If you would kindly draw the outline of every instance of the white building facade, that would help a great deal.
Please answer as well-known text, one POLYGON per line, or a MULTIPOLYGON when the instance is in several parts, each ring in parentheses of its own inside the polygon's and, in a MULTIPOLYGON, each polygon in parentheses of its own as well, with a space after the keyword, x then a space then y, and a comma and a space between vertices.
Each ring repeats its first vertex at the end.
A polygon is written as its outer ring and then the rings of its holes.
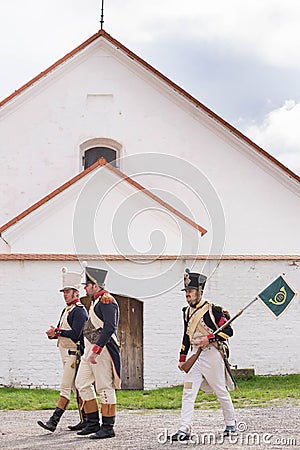
MULTIPOLYGON (((141 303, 142 324, 139 319, 141 349, 136 364, 143 367, 138 376, 144 389, 182 383, 182 374, 176 369, 182 330, 182 308, 186 303, 181 289, 183 272, 186 267, 206 274, 209 278, 205 292, 207 299, 222 305, 234 313, 241 309, 283 271, 294 289, 299 290, 300 238, 300 181, 298 177, 224 121, 102 30, 28 84, 0 103, 1 165, 0 257, 4 327, 0 331, 4 354, 1 362, 0 385, 58 386, 60 366, 57 350, 46 338, 43 330, 56 323, 64 303, 59 292, 62 265, 71 270, 80 270, 84 259, 92 266, 109 269, 107 287, 112 292, 141 303), (105 157, 113 166, 96 163, 97 157, 105 157)), ((239 367, 254 367, 259 374, 300 372, 297 355, 299 303, 296 299, 284 316, 276 322, 258 301, 235 324, 235 335, 231 341, 231 362, 239 367), (280 353, 277 346, 279 336, 281 344, 280 353)), ((123 345, 130 354, 130 327, 127 323, 123 345)))

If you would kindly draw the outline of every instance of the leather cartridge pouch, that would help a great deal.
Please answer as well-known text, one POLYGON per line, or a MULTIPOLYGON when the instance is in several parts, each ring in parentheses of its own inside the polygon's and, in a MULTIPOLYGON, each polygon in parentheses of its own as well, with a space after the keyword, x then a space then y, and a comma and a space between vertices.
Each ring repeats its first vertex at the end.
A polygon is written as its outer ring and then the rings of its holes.
POLYGON ((90 317, 85 323, 83 333, 84 337, 92 344, 95 344, 97 341, 99 337, 100 333, 102 329, 101 327, 99 328, 95 328, 91 321, 90 317))

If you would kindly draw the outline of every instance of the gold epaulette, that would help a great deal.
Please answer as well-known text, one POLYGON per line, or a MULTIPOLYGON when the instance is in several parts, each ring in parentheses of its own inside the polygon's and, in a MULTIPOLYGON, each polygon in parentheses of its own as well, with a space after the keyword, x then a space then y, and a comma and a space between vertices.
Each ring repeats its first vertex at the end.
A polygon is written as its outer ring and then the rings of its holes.
POLYGON ((115 301, 114 297, 110 294, 108 293, 103 294, 100 298, 100 301, 105 304, 109 304, 114 302, 115 301))

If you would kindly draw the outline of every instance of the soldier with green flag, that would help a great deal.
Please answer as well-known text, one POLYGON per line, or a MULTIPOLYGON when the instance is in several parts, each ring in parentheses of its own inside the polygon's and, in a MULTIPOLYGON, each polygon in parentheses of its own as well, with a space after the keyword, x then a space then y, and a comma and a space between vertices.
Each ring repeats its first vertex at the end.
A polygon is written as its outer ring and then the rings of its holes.
POLYGON ((191 272, 187 269, 184 278, 184 289, 188 306, 183 308, 184 324, 184 330, 178 368, 185 371, 180 424, 178 431, 171 436, 172 441, 187 441, 191 439, 191 431, 193 419, 194 406, 199 389, 207 393, 215 392, 220 402, 225 424, 224 436, 228 436, 236 431, 236 422, 233 404, 228 390, 234 390, 234 381, 230 376, 229 365, 227 361, 228 348, 225 342, 234 334, 230 325, 226 326, 218 333, 217 329, 228 321, 228 317, 222 307, 218 306, 207 301, 203 298, 203 292, 207 277, 202 274, 191 272), (183 367, 185 363, 187 355, 191 358, 196 354, 197 355, 190 371, 186 371, 183 367))
MULTIPOLYGON (((203 381, 210 384, 219 398, 221 404, 226 425, 224 436, 236 431, 233 406, 229 395, 225 388, 225 379, 216 375, 221 373, 221 366, 217 366, 216 361, 212 360, 213 353, 207 354, 203 358, 203 353, 214 344, 218 344, 232 335, 231 323, 238 317, 251 305, 259 299, 277 319, 287 309, 297 294, 284 278, 284 274, 281 275, 259 294, 248 304, 231 318, 226 321, 223 313, 217 321, 219 328, 212 326, 216 324, 216 310, 207 316, 207 311, 204 310, 205 306, 209 312, 209 304, 202 299, 202 294, 206 280, 205 275, 187 272, 184 279, 186 295, 189 307, 184 309, 184 334, 180 356, 179 368, 186 373, 185 377, 182 401, 181 424, 179 430, 171 436, 171 441, 185 441, 191 439, 191 427, 194 404, 199 387, 202 387, 203 381), (190 346, 192 351, 186 360, 187 350, 190 346), (200 322, 196 320, 196 314, 200 316, 200 322), (198 342, 196 337, 202 337, 198 342), (211 323, 209 323, 209 315, 211 323)), ((225 370, 230 374, 230 370, 224 358, 225 370)))

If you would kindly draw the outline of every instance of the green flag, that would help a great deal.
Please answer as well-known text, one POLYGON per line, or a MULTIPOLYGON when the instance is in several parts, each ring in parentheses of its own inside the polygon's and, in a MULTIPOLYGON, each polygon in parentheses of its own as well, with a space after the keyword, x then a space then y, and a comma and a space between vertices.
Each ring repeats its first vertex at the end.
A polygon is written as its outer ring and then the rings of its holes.
POLYGON ((271 312, 277 319, 287 308, 291 303, 294 298, 297 294, 288 284, 282 275, 275 280, 257 296, 271 312))

